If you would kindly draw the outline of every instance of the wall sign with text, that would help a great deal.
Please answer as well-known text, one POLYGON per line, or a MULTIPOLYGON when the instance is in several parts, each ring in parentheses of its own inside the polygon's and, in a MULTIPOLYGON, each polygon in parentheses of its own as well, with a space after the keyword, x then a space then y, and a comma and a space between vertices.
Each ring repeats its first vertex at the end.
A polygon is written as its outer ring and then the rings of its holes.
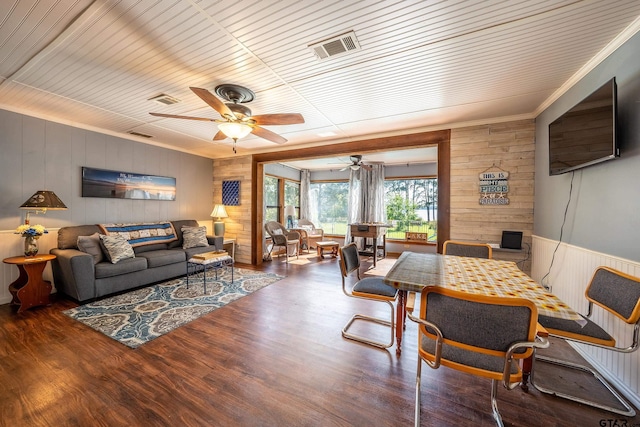
POLYGON ((509 189, 508 181, 509 173, 505 171, 486 171, 479 174, 479 192, 480 194, 479 205, 509 205, 509 199, 507 196, 509 189))

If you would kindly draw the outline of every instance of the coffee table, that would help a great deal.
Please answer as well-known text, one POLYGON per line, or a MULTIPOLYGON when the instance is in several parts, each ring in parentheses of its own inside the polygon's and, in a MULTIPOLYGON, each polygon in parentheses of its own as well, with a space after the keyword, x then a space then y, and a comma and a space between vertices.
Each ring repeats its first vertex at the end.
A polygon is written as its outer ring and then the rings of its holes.
POLYGON ((338 254, 339 243, 334 241, 320 241, 316 243, 317 251, 317 255, 322 258, 324 258, 324 252, 331 249, 330 255, 335 258, 338 254))
POLYGON ((233 284, 234 276, 234 270, 233 272, 234 261, 232 257, 226 255, 221 257, 206 259, 190 258, 187 262, 187 290, 189 286, 189 276, 200 271, 204 272, 203 273, 204 294, 207 292, 206 283, 207 270, 213 269, 215 272, 215 278, 217 281, 218 275, 218 270, 227 267, 231 267, 231 281, 233 284))

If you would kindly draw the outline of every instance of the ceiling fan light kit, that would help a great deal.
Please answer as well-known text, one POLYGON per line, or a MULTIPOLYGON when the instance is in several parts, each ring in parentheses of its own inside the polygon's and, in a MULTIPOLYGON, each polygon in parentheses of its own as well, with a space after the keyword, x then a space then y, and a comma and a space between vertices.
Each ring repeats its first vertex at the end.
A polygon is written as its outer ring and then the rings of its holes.
POLYGON ((246 123, 238 122, 222 122, 218 124, 219 130, 223 132, 226 136, 235 140, 240 139, 248 135, 252 131, 252 127, 246 123))
POLYGON ((249 102, 255 99, 255 93, 249 89, 241 86, 230 84, 223 84, 216 87, 213 91, 219 96, 230 103, 225 103, 208 90, 203 88, 189 87, 193 92, 221 115, 222 120, 158 113, 149 113, 153 116, 171 118, 206 121, 213 121, 217 123, 219 131, 212 140, 222 140, 228 137, 233 139, 233 152, 236 153, 236 142, 250 133, 275 143, 281 144, 287 142, 285 138, 273 132, 262 127, 262 125, 291 125, 304 123, 303 115, 296 113, 269 114, 254 116, 249 108, 239 104, 249 102))

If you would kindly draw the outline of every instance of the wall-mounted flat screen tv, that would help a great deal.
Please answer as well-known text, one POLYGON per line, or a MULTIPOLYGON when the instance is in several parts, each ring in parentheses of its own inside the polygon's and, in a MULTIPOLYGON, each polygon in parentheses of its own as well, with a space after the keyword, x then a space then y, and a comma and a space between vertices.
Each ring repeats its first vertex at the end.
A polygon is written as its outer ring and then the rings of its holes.
POLYGON ((614 77, 568 111, 563 114, 549 125, 549 175, 557 175, 619 157, 619 149, 616 137, 617 107, 617 90, 615 78, 614 77))

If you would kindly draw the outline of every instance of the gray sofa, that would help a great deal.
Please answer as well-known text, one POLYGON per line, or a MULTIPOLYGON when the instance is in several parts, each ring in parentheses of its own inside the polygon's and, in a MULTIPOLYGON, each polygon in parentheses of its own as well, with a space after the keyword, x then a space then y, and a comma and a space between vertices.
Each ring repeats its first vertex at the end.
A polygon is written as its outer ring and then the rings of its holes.
POLYGON ((107 259, 96 264, 92 255, 78 249, 77 241, 79 236, 88 236, 103 232, 99 225, 85 225, 62 227, 58 232, 58 246, 49 252, 57 257, 51 262, 55 285, 58 291, 79 302, 84 302, 153 283, 162 281, 186 274, 186 262, 194 254, 223 249, 223 237, 206 236, 210 245, 183 249, 182 226, 197 227, 198 223, 194 220, 181 220, 179 221, 169 221, 173 224, 177 240, 167 243, 157 243, 132 248, 136 257, 121 260, 114 264, 107 259))

